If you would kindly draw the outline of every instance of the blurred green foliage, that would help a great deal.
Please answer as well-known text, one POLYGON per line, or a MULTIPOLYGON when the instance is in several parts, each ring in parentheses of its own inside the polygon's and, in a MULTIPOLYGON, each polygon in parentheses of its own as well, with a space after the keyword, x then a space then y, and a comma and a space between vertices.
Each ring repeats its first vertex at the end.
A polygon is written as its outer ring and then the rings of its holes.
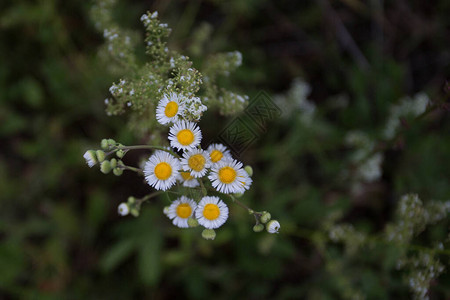
MULTIPOLYGON (((3 1, 0 5, 0 138, 2 142, 0 161, 0 298, 65 299, 190 298, 303 299, 409 299, 412 295, 403 279, 407 271, 396 269, 397 260, 405 250, 412 255, 418 251, 389 244, 371 244, 351 253, 344 242, 334 243, 326 238, 326 224, 348 223, 364 234, 380 234, 387 222, 393 222, 399 196, 411 192, 418 193, 423 202, 450 199, 449 114, 439 107, 432 113, 417 121, 409 120, 396 140, 384 149, 383 177, 376 182, 364 184, 360 194, 352 194, 348 183, 339 179, 349 151, 341 142, 348 131, 359 129, 378 142, 391 105, 401 97, 424 90, 437 105, 449 99, 443 88, 449 73, 449 5, 447 1, 385 3, 381 10, 378 2, 340 1, 328 5, 326 1, 159 1, 151 4, 137 1, 120 3, 116 16, 123 26, 143 32, 138 19, 147 10, 158 10, 162 19, 174 29, 169 45, 192 58, 195 64, 202 65, 210 53, 238 50, 243 53, 243 66, 237 69, 233 80, 224 83, 254 96, 261 89, 275 93, 286 92, 293 77, 303 77, 312 87, 310 98, 318 107, 321 124, 311 130, 296 114, 274 121, 263 135, 239 158, 254 168, 253 187, 241 200, 253 208, 270 211, 283 225, 278 236, 252 232, 252 219, 238 207, 230 205, 231 217, 213 241, 202 240, 197 229, 181 230, 172 226, 162 213, 164 197, 144 206, 140 218, 118 218, 116 206, 130 195, 142 196, 152 191, 140 177, 126 173, 119 179, 88 168, 81 156, 86 149, 100 147, 95 143, 108 136, 127 145, 140 142, 126 126, 125 119, 105 116, 103 99, 108 98, 108 87, 121 76, 110 71, 96 54, 103 42, 88 17, 90 2, 49 0, 31 1, 3 1), (336 25, 336 17, 342 22, 367 64, 344 42, 342 28, 336 25), (348 98, 348 107, 335 107, 334 102, 338 94, 348 98)), ((440 240, 449 249, 448 218, 429 227, 413 241, 416 246, 431 248, 440 240)), ((228 121, 211 109, 203 118, 205 140, 213 139, 228 121)), ((431 299, 450 298, 449 275, 444 274, 431 283, 431 299)), ((441 262, 448 266, 449 255, 439 255, 441 262)), ((131 163, 137 163, 141 155, 128 158, 131 163)))

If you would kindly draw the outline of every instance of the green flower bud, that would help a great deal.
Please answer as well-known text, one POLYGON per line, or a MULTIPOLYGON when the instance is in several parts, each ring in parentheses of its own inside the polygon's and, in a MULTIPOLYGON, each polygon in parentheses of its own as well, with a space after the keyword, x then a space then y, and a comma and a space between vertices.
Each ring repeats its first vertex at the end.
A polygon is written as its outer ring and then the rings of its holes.
POLYGON ((114 158, 113 158, 110 160, 111 168, 113 168, 117 167, 117 160, 114 158))
POLYGON ((244 167, 244 169, 250 177, 253 175, 253 170, 251 166, 248 165, 244 167))
POLYGON ((232 195, 237 198, 241 198, 243 195, 243 193, 236 193, 232 195))
POLYGON ((134 207, 132 209, 131 207, 130 214, 133 215, 134 217, 138 217, 140 213, 138 208, 134 207))
POLYGON ((124 151, 120 149, 117 151, 116 152, 116 156, 119 158, 123 158, 124 154, 125 156, 125 151, 124 151))
POLYGON ((123 174, 123 169, 119 168, 114 168, 113 170, 113 174, 117 176, 119 176, 123 174))
POLYGON ((111 171, 112 168, 110 162, 108 161, 103 161, 101 165, 100 169, 102 173, 107 174, 111 171))
POLYGON ((202 237, 205 239, 210 240, 214 240, 216 236, 216 234, 214 230, 212 229, 204 229, 202 232, 202 237))
POLYGON ((107 139, 107 143, 110 148, 112 148, 116 146, 116 141, 112 139, 107 139))
POLYGON ((271 219, 271 214, 268 212, 264 211, 262 214, 261 218, 260 216, 260 221, 264 224, 270 221, 271 219))
POLYGON ((127 203, 130 204, 134 204, 136 200, 136 198, 132 196, 130 196, 129 198, 128 196, 127 203))
POLYGON ((198 219, 196 219, 191 216, 192 217, 189 217, 187 222, 190 228, 191 227, 197 227, 199 224, 197 220, 198 219))
POLYGON ((101 148, 105 150, 107 150, 109 148, 108 141, 107 139, 102 139, 101 142, 101 148))
POLYGON ((97 150, 96 153, 97 158, 99 162, 103 162, 104 161, 106 156, 104 151, 100 150, 97 150))
POLYGON ((258 224, 254 226, 253 229, 254 232, 260 232, 264 230, 265 226, 262 224, 258 224))

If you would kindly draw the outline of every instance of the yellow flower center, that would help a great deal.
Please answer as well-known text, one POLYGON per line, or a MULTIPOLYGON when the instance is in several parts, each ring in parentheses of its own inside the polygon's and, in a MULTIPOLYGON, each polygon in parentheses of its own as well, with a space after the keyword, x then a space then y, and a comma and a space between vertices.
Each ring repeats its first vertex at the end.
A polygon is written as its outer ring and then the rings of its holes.
POLYGON ((192 131, 188 129, 183 129, 178 132, 177 137, 178 142, 182 145, 185 146, 192 144, 194 140, 194 135, 192 131))
POLYGON ((211 161, 215 163, 221 160, 223 156, 223 153, 221 151, 217 150, 213 150, 210 155, 211 161))
POLYGON ((226 184, 232 183, 236 178, 237 174, 235 170, 232 168, 228 166, 221 168, 218 173, 220 181, 226 184))
POLYGON ((182 177, 182 178, 186 181, 193 179, 194 177, 190 175, 190 172, 182 172, 180 173, 182 177))
POLYGON ((169 163, 164 162, 160 162, 162 163, 157 164, 154 169, 155 176, 160 180, 166 180, 171 176, 172 172, 172 168, 169 163))
POLYGON ((198 172, 202 171, 204 169, 206 160, 204 156, 201 154, 194 154, 196 155, 192 155, 188 160, 188 164, 191 169, 198 172))
POLYGON ((220 210, 218 206, 216 204, 212 204, 210 203, 204 206, 203 215, 206 219, 210 220, 214 220, 218 218, 220 214, 220 210))
POLYGON ((172 101, 168 103, 165 108, 165 114, 168 118, 172 118, 173 117, 177 114, 178 110, 178 104, 176 102, 172 101))
POLYGON ((187 203, 182 203, 177 206, 176 211, 177 216, 181 218, 187 218, 191 215, 192 211, 192 210, 191 206, 187 203))

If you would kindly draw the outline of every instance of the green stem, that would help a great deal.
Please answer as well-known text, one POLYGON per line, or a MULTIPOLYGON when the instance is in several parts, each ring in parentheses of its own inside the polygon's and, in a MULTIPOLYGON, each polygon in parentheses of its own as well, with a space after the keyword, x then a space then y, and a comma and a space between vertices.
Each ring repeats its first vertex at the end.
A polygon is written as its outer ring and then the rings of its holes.
POLYGON ((139 206, 144 202, 163 193, 163 191, 157 191, 152 193, 151 193, 140 199, 137 199, 137 205, 139 206))
POLYGON ((164 151, 169 153, 177 157, 178 158, 180 158, 180 156, 174 152, 173 151, 161 146, 147 145, 136 145, 134 146, 121 146, 117 147, 117 149, 126 150, 137 150, 144 149, 148 150, 151 149, 151 150, 155 149, 164 151))
POLYGON ((232 200, 234 202, 240 206, 245 209, 250 213, 255 214, 255 212, 250 208, 235 198, 233 195, 229 194, 228 195, 232 200))
POLYGON ((125 170, 128 170, 133 171, 141 175, 144 175, 144 173, 142 169, 129 166, 123 165, 125 166, 118 166, 121 168, 125 170))

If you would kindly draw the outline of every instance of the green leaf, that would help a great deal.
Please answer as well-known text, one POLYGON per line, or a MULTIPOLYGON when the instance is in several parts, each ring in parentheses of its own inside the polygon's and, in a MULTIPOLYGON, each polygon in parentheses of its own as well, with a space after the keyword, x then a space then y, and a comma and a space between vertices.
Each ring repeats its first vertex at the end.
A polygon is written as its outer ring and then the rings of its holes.
POLYGON ((115 268, 129 256, 132 252, 135 246, 134 240, 130 239, 126 240, 123 240, 112 247, 109 250, 103 257, 100 262, 100 269, 104 272, 109 272, 115 268))
POLYGON ((142 280, 145 285, 155 286, 159 280, 161 271, 161 246, 162 242, 160 234, 156 231, 153 230, 146 240, 143 243, 139 252, 138 259, 138 269, 142 280))

